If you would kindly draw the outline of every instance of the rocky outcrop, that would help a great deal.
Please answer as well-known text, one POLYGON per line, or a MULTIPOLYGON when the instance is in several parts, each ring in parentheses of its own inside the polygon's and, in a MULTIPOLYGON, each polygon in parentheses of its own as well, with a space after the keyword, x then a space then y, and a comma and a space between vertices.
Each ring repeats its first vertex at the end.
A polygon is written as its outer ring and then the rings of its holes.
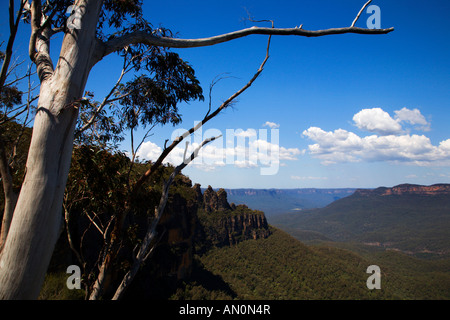
POLYGON ((382 187, 374 189, 359 189, 355 191, 355 195, 367 196, 376 195, 380 196, 399 195, 429 195, 433 196, 438 195, 450 195, 450 184, 437 184, 429 186, 418 185, 410 184, 402 184, 390 188, 382 187))
POLYGON ((201 242, 207 239, 215 246, 227 246, 236 244, 242 241, 252 239, 267 238, 270 234, 268 224, 265 216, 263 212, 249 209, 246 205, 241 205, 229 204, 227 198, 227 192, 223 189, 219 189, 217 192, 210 186, 205 190, 202 197, 200 196, 201 190, 199 185, 195 185, 194 188, 196 195, 196 199, 199 199, 198 207, 202 209, 200 213, 200 219, 202 223, 201 238, 201 242))
POLYGON ((201 189, 201 185, 199 184, 195 184, 193 187, 194 195, 194 199, 198 206, 201 207, 203 203, 203 195, 201 189))
POLYGON ((216 211, 220 211, 233 210, 227 200, 227 192, 223 189, 219 189, 216 193, 210 185, 200 197, 201 191, 200 186, 196 183, 195 189, 196 197, 200 203, 199 204, 206 212, 210 213, 216 211))
POLYGON ((227 199, 227 194, 225 190, 223 189, 219 189, 217 193, 217 209, 218 211, 222 211, 231 210, 231 207, 227 199))
POLYGON ((205 191, 203 195, 202 204, 203 209, 207 212, 209 213, 213 211, 217 211, 218 207, 218 198, 216 193, 212 188, 210 185, 205 191))
POLYGON ((220 245, 234 245, 241 241, 252 239, 267 238, 270 234, 268 227, 267 221, 263 213, 259 213, 246 212, 236 215, 229 215, 231 216, 219 220, 219 228, 223 230, 223 234, 218 236, 221 238, 220 245))

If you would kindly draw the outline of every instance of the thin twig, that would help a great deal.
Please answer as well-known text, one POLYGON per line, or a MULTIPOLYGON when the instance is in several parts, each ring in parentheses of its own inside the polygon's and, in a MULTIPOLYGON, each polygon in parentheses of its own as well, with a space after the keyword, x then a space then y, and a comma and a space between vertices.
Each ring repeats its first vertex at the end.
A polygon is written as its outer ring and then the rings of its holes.
POLYGON ((361 9, 358 13, 356 17, 353 22, 352 21, 351 27, 354 27, 360 16, 365 9, 371 2, 373 0, 369 0, 361 9))

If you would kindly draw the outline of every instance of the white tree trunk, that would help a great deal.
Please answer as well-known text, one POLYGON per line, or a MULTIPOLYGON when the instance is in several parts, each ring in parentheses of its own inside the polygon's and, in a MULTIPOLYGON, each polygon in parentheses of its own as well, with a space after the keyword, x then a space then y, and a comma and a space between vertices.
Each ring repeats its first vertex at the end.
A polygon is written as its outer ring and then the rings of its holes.
POLYGON ((58 237, 62 219, 62 205, 64 192, 71 160, 74 130, 78 114, 77 103, 82 96, 97 45, 95 35, 101 1, 84 1, 83 6, 83 16, 80 29, 73 29, 66 33, 62 44, 59 61, 54 71, 42 80, 39 100, 26 167, 26 175, 22 186, 6 241, 0 257, 0 299, 37 299, 58 237))

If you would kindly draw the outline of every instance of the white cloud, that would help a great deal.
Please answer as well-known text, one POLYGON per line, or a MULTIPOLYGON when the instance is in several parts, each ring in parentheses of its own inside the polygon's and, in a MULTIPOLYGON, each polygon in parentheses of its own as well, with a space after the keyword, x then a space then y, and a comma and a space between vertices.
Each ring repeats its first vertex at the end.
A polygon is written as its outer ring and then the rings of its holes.
POLYGON ((353 133, 345 130, 339 129, 332 132, 326 132, 319 128, 312 127, 304 131, 303 135, 315 141, 316 143, 308 146, 311 155, 322 160, 324 164, 328 164, 340 162, 381 161, 396 161, 414 163, 420 165, 425 165, 442 161, 450 161, 450 140, 442 141, 439 146, 433 146, 429 138, 423 135, 411 135, 407 134, 382 136, 372 135, 364 137, 360 137, 353 133))
POLYGON ((137 156, 142 159, 154 161, 158 160, 157 159, 160 155, 162 151, 162 149, 154 143, 148 141, 143 143, 137 153, 137 156))
POLYGON ((394 119, 385 111, 379 108, 364 109, 354 115, 353 119, 354 123, 359 129, 381 135, 385 135, 398 134, 404 131, 401 123, 407 123, 415 126, 415 129, 423 131, 430 131, 430 124, 417 108, 412 110, 404 107, 400 110, 394 111, 395 115, 394 119))
MULTIPOLYGON (((298 156, 303 155, 305 150, 302 151, 296 148, 289 148, 281 147, 277 144, 260 139, 253 139, 246 141, 244 145, 239 144, 231 147, 224 148, 222 138, 203 147, 200 151, 196 159, 192 160, 192 165, 204 171, 211 171, 218 167, 224 166, 228 164, 233 165, 238 168, 252 168, 270 166, 275 165, 280 167, 280 160, 293 161, 298 160, 298 156)), ((141 147, 137 153, 140 159, 155 161, 163 150, 153 142, 148 141, 143 143, 141 147)), ((169 163, 173 165, 177 165, 183 162, 184 148, 179 147, 175 147, 171 153, 166 158, 164 163, 169 163)), ((190 155, 197 146, 198 148, 198 143, 193 143, 188 146, 187 154, 190 155)), ((252 133, 248 130, 243 132, 244 135, 252 133)))
POLYGON ((276 129, 280 127, 280 125, 276 123, 268 121, 262 125, 265 126, 272 128, 270 129, 276 129))
POLYGON ((437 146, 432 144, 431 140, 424 135, 406 133, 400 125, 401 121, 414 125, 419 125, 429 128, 429 124, 417 109, 411 110, 404 108, 396 112, 396 120, 392 119, 389 114, 378 108, 374 109, 365 109, 357 113, 353 118, 358 128, 379 133, 378 135, 359 136, 355 133, 340 129, 333 131, 325 131, 317 127, 311 127, 303 132, 304 136, 316 142, 308 146, 309 153, 314 157, 322 160, 322 164, 331 164, 340 162, 383 161, 391 161, 424 166, 433 165, 450 165, 450 139, 440 142, 437 146))
POLYGON ((398 122, 406 122, 412 125, 419 125, 418 129, 421 130, 425 131, 429 131, 430 129, 430 124, 417 108, 412 110, 405 108, 393 112, 397 115, 395 117, 398 122))
POLYGON ((281 160, 298 160, 297 156, 305 154, 306 150, 300 150, 297 148, 288 148, 280 147, 279 153, 280 159, 281 160))
POLYGON ((240 137, 245 137, 243 138, 250 137, 256 137, 257 135, 257 134, 256 130, 252 129, 248 129, 244 131, 245 130, 239 129, 235 131, 235 136, 240 137))
POLYGON ((352 132, 341 129, 328 132, 316 127, 311 127, 303 132, 304 136, 316 142, 308 146, 309 153, 314 157, 322 160, 322 164, 329 164, 341 162, 382 161, 393 161, 424 166, 431 165, 450 165, 450 139, 440 142, 438 146, 433 145, 427 136, 414 134, 384 135, 380 136, 376 135, 370 135, 365 137, 361 137, 352 132))
POLYGON ((380 108, 373 108, 371 109, 364 109, 354 115, 353 120, 355 124, 359 129, 380 134, 382 135, 398 133, 401 132, 402 128, 398 121, 394 120, 389 114, 380 108))

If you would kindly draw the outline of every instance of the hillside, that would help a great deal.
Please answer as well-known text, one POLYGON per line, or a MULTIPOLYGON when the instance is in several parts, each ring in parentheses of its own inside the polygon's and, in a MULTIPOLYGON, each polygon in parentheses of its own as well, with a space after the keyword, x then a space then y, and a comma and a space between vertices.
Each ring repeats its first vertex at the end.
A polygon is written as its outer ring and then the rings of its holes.
POLYGON ((416 259, 397 252, 384 252, 363 257, 350 251, 327 246, 307 246, 280 230, 272 227, 272 235, 264 239, 244 241, 234 246, 215 248, 202 255, 196 257, 198 261, 197 269, 190 280, 184 283, 171 298, 176 299, 249 299, 292 300, 345 300, 374 299, 378 300, 403 299, 423 300, 430 299, 450 299, 450 276, 449 272, 450 260, 430 261, 416 259), (381 290, 370 290, 365 286, 368 276, 366 272, 367 266, 377 264, 381 270, 381 290))
POLYGON ((282 228, 301 239, 305 230, 310 238, 315 234, 336 241, 354 241, 372 246, 400 250, 406 253, 423 256, 444 257, 450 256, 450 196, 450 185, 441 184, 432 186, 402 185, 391 188, 379 188, 372 190, 358 190, 351 196, 338 200, 323 208, 295 213, 290 213, 273 217, 271 223, 282 228))

